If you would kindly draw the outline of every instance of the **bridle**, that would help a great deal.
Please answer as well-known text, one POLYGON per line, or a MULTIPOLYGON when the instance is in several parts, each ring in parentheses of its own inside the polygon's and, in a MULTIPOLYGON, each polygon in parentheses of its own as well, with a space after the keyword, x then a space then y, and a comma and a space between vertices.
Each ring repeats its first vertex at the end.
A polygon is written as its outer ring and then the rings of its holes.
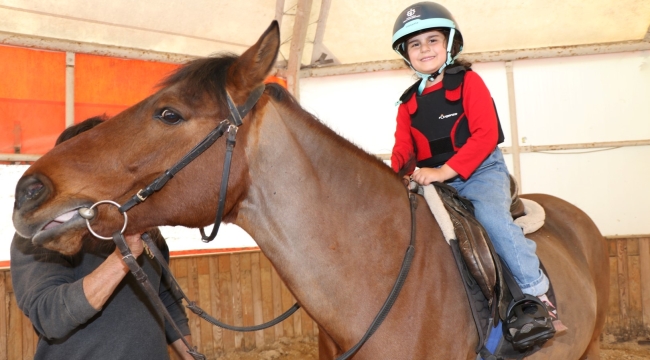
MULTIPOLYGON (((150 299, 179 335, 193 357, 198 360, 204 360, 205 356, 192 347, 181 333, 136 260, 125 241, 123 234, 128 222, 127 211, 146 200, 151 195, 160 190, 181 170, 209 148, 227 132, 226 148, 216 216, 213 228, 210 235, 206 236, 203 228, 199 228, 203 242, 210 242, 216 237, 223 215, 233 150, 236 143, 237 128, 243 124, 242 120, 260 99, 265 89, 265 85, 259 85, 249 95, 244 105, 237 107, 226 89, 225 91, 230 115, 225 119, 179 161, 148 185, 140 190, 122 205, 110 200, 99 201, 88 208, 80 208, 78 212, 85 219, 89 231, 99 239, 113 240, 120 251, 125 262, 150 299), (93 231, 89 220, 95 217, 94 208, 101 204, 111 204, 117 207, 124 218, 124 224, 121 230, 114 233, 112 237, 101 236, 93 231)), ((414 254, 415 236, 415 217, 414 212, 417 205, 417 199, 414 194, 408 193, 411 213, 411 238, 398 277, 387 299, 364 335, 358 343, 336 360, 345 360, 355 354, 377 329, 384 320, 395 301, 407 277, 414 254)), ((199 316, 214 325, 234 331, 256 331, 273 326, 287 318, 300 308, 298 302, 279 317, 266 323, 250 327, 238 327, 222 323, 209 315, 186 296, 173 276, 161 253, 149 235, 145 233, 141 237, 167 275, 172 291, 180 293, 187 302, 187 307, 199 316)))

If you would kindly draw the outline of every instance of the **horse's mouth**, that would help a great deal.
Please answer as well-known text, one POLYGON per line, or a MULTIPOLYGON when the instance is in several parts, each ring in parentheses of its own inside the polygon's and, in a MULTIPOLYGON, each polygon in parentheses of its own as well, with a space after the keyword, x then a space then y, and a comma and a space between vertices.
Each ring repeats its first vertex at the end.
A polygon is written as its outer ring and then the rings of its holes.
POLYGON ((78 212, 79 206, 58 216, 54 219, 48 222, 38 231, 32 236, 32 243, 36 245, 41 246, 58 235, 72 229, 77 229, 85 226, 85 219, 80 216, 78 212))

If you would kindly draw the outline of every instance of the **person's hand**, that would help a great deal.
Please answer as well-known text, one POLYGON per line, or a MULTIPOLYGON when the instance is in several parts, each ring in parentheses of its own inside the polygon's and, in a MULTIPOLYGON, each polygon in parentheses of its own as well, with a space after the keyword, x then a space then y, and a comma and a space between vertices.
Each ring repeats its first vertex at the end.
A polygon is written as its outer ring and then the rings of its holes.
MULTIPOLYGON (((141 238, 141 234, 134 234, 132 235, 125 235, 125 241, 127 245, 130 249, 132 253, 135 258, 139 257, 142 253, 144 249, 144 244, 141 238)), ((116 248, 115 251, 117 255, 121 258, 121 254, 118 248, 116 248)))
POLYGON ((415 170, 411 176, 411 179, 421 185, 428 185, 434 182, 443 182, 454 177, 458 175, 452 168, 445 164, 439 168, 420 168, 415 170))

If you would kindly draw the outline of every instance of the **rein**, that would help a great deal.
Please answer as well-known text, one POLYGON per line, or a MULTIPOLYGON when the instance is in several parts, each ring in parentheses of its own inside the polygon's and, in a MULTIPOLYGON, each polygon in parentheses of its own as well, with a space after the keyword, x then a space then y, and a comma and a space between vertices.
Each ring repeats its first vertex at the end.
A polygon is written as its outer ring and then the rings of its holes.
MULTIPOLYGON (((86 221, 87 227, 92 234, 101 239, 113 240, 120 251, 128 267, 155 306, 164 316, 180 336, 188 349, 188 353, 198 360, 205 360, 205 356, 190 345, 178 328, 137 262, 125 241, 123 234, 127 224, 127 211, 146 200, 150 196, 164 187, 171 178, 210 147, 227 132, 226 149, 216 216, 213 228, 210 235, 206 236, 203 228, 199 228, 203 242, 210 242, 216 237, 223 215, 233 149, 236 143, 237 128, 243 123, 242 119, 253 108, 264 92, 265 86, 261 85, 253 90, 243 106, 237 107, 226 90, 226 97, 230 113, 227 119, 225 119, 179 161, 147 186, 140 190, 122 205, 106 200, 95 203, 89 208, 80 208, 79 213, 86 221), (109 237, 100 236, 93 231, 89 221, 96 215, 94 209, 97 205, 106 203, 116 206, 125 219, 123 228, 109 237)), ((398 296, 409 272, 415 249, 415 210, 417 206, 417 199, 414 194, 409 193, 411 220, 411 237, 396 282, 383 305, 366 332, 357 344, 340 356, 337 360, 346 360, 357 352, 383 322, 398 296)), ((144 233, 141 237, 165 273, 173 292, 180 293, 187 303, 186 307, 199 316, 212 324, 229 330, 246 332, 261 330, 275 325, 287 318, 301 307, 297 302, 291 308, 277 318, 263 324, 247 327, 239 327, 222 323, 209 315, 186 296, 175 279, 159 250, 148 234, 144 233)))

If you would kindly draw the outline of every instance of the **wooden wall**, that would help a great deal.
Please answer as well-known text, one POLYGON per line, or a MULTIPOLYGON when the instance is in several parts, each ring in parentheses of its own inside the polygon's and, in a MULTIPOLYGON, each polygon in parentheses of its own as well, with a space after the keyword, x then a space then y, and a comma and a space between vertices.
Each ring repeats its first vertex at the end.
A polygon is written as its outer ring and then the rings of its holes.
POLYGON ((650 236, 645 237, 625 238, 608 238, 609 248, 610 274, 610 295, 608 317, 606 325, 607 332, 613 334, 620 340, 626 340, 650 336, 650 236))
MULTIPOLYGON (((175 258, 171 259, 171 267, 181 286, 191 300, 195 300, 202 308, 221 321, 240 326, 254 325, 271 320, 293 305, 295 301, 280 279, 268 260, 264 255, 257 251, 251 252, 175 258)), ((630 238, 608 238, 610 261, 610 301, 606 331, 625 341, 650 335, 650 236, 630 238)), ((318 328, 308 315, 301 309, 282 323, 268 329, 250 333, 233 332, 212 326, 193 314, 189 315, 193 341, 208 358, 215 358, 222 352, 237 349, 251 349, 273 342, 282 337, 315 336, 318 328)), ((16 306, 9 269, 0 271, 0 360, 32 359, 37 338, 29 321, 16 306)))

